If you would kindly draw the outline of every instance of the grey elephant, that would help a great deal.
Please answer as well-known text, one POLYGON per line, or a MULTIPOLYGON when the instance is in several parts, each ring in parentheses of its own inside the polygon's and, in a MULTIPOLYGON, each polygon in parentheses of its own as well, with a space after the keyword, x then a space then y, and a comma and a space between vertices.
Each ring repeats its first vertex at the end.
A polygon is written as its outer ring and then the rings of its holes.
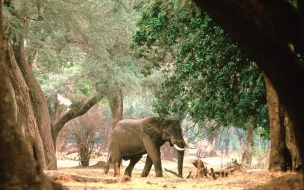
POLYGON ((122 159, 125 160, 130 160, 130 162, 126 169, 124 174, 131 177, 134 166, 140 160, 144 154, 148 153, 144 168, 141 177, 147 177, 153 164, 156 172, 156 177, 162 177, 163 175, 162 171, 160 147, 167 141, 178 150, 178 173, 180 177, 182 177, 182 173, 184 153, 185 142, 183 139, 181 127, 178 122, 172 119, 166 119, 159 121, 157 117, 147 117, 142 119, 124 119, 117 123, 113 130, 112 137, 109 150, 108 161, 105 171, 106 175, 109 170, 109 164, 111 161, 114 165, 114 176, 120 175, 120 167, 122 159))

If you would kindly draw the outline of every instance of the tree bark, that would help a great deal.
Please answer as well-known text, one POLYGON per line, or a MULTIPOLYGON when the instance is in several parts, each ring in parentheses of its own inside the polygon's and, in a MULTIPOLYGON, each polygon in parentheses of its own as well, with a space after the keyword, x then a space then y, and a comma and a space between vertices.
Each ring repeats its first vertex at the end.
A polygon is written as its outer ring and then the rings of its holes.
MULTIPOLYGON (((9 72, 5 58, 5 54, 2 33, 2 25, 0 24, 0 100, 0 150, 3 154, 0 154, 0 169, 1 173, 0 178, 0 189, 4 189, 8 190, 13 189, 39 189, 43 190, 50 189, 57 189, 55 190, 66 189, 61 185, 54 182, 44 175, 41 167, 37 161, 33 159, 27 148, 21 129, 18 122, 17 104, 14 98, 14 91, 10 81, 9 72)), ((2 20, 2 3, 0 3, 0 20, 2 20)))
POLYGON ((42 168, 47 168, 44 151, 43 144, 39 131, 37 124, 36 119, 34 115, 32 106, 30 101, 29 90, 25 82, 22 74, 20 70, 14 57, 13 52, 9 45, 6 42, 6 54, 9 58, 7 62, 10 69, 9 70, 10 78, 13 87, 18 108, 18 125, 22 127, 23 134, 26 139, 26 143, 29 151, 40 164, 41 164, 42 168))
MULTIPOLYGON (((26 106, 26 108, 22 107, 21 111, 29 111, 23 109, 32 109, 29 114, 34 114, 35 120, 32 116, 32 121, 27 125, 26 123, 23 125, 28 126, 25 131, 25 133, 33 133, 26 135, 29 137, 33 137, 37 135, 36 126, 38 127, 42 142, 44 153, 44 162, 40 159, 43 154, 42 151, 36 151, 41 142, 39 140, 33 143, 31 141, 28 145, 33 144, 32 151, 36 159, 38 155, 41 162, 43 169, 57 169, 57 163, 55 154, 55 150, 53 146, 50 121, 46 100, 42 91, 31 70, 26 54, 24 44, 24 34, 26 33, 26 29, 29 23, 27 19, 25 18, 18 17, 23 24, 23 34, 17 39, 13 39, 11 43, 12 51, 9 52, 10 54, 8 63, 17 63, 20 70, 22 74, 18 73, 19 77, 24 81, 27 87, 22 89, 20 88, 16 90, 26 90, 23 94, 29 93, 30 100, 26 102, 21 102, 22 105, 18 106, 26 106), (30 105, 24 105, 26 104, 32 104, 30 105)), ((10 1, 6 1, 5 5, 10 7, 10 11, 14 9, 10 1)), ((23 119, 19 121, 25 122, 23 119)), ((16 102, 20 104, 20 101, 16 102)))
POLYGON ((289 169, 292 171, 296 171, 301 169, 302 162, 300 156, 299 150, 296 144, 296 140, 292 125, 292 124, 290 121, 288 114, 284 108, 282 108, 281 111, 281 113, 283 121, 282 121, 284 128, 285 135, 286 149, 284 153, 285 161, 286 161, 287 169, 289 169))
POLYGON ((281 105, 275 90, 266 76, 264 74, 264 78, 266 86, 267 98, 269 114, 270 122, 270 135, 271 143, 269 165, 269 170, 276 171, 285 171, 288 169, 294 171, 300 168, 301 162, 300 156, 299 154, 299 150, 296 145, 295 136, 294 132, 292 129, 292 124, 290 121, 288 114, 282 105, 281 105))
POLYGON ((61 115, 62 112, 60 103, 58 99, 58 95, 56 91, 55 93, 54 93, 47 98, 48 109, 49 111, 51 122, 51 124, 54 124, 55 123, 60 119, 61 115))
POLYGON ((245 150, 242 156, 242 162, 244 162, 248 165, 251 165, 253 153, 254 145, 254 129, 253 118, 252 116, 248 118, 247 125, 247 141, 246 145, 245 150))
POLYGON ((276 92, 273 86, 266 75, 264 73, 264 79, 266 88, 267 98, 268 113, 269 117, 270 139, 271 140, 270 147, 269 167, 268 169, 272 171, 286 171, 284 155, 285 145, 285 135, 284 130, 282 125, 281 127, 280 109, 280 105, 278 97, 276 92))
POLYGON ((41 88, 36 79, 29 65, 26 61, 26 58, 22 56, 24 53, 23 39, 19 47, 15 47, 14 49, 16 59, 27 85, 30 90, 29 90, 31 101, 32 106, 39 130, 42 140, 44 146, 47 168, 44 169, 57 169, 57 163, 55 153, 55 149, 53 145, 53 142, 51 128, 50 118, 46 99, 41 88))
MULTIPOLYGON (((228 34, 239 46, 248 57, 257 63, 259 67, 263 70, 276 91, 280 101, 286 110, 290 118, 296 139, 297 145, 300 150, 304 150, 304 94, 304 68, 302 63, 290 48, 290 42, 295 46, 295 50, 304 55, 303 46, 303 37, 304 19, 295 13, 296 11, 289 2, 284 0, 272 1, 221 0, 214 1, 212 0, 194 0, 199 7, 206 11, 213 20, 223 27, 228 34), (275 25, 280 23, 280 18, 274 16, 284 15, 284 21, 291 22, 287 24, 275 25), (280 32, 287 31, 286 35, 297 37, 299 40, 290 40, 280 32), (279 13, 279 15, 274 15, 271 13, 279 13), (301 29, 291 28, 295 26, 301 29), (269 2, 269 5, 262 3, 269 2), (297 21, 297 25, 292 23, 297 21)), ((302 161, 304 158, 304 151, 300 151, 302 161)), ((299 9, 304 3, 300 0, 299 9)))
POLYGON ((112 93, 110 94, 108 94, 109 104, 111 110, 112 116, 112 129, 114 129, 115 125, 121 120, 123 119, 123 95, 122 90, 116 86, 112 88, 110 92, 112 93))

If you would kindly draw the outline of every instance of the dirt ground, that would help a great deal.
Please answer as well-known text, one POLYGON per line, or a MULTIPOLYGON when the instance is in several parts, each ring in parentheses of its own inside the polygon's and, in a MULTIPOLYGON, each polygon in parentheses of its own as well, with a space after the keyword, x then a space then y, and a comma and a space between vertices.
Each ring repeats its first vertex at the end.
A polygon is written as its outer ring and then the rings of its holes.
MULTIPOLYGON (((215 180, 210 178, 202 179, 186 179, 190 171, 194 175, 197 170, 191 163, 197 158, 185 158, 183 172, 184 178, 179 178, 169 172, 164 171, 164 177, 156 178, 153 167, 148 177, 144 178, 140 177, 144 163, 144 159, 139 162, 134 168, 132 178, 119 177, 119 179, 113 176, 113 168, 111 168, 107 176, 104 173, 103 166, 95 164, 100 160, 91 161, 90 167, 79 167, 77 161, 65 160, 58 160, 58 171, 46 171, 45 173, 56 181, 63 184, 72 190, 86 190, 109 189, 125 189, 123 190, 133 189, 137 190, 142 189, 150 190, 155 189, 181 189, 185 190, 189 189, 193 190, 200 189, 216 190, 227 189, 235 190, 252 189, 262 190, 266 189, 281 190, 297 190, 304 189, 303 184, 302 175, 291 172, 270 172, 258 169, 252 170, 244 170, 225 177, 220 177, 215 180)), ((208 168, 213 168, 217 170, 221 169, 231 159, 217 158, 201 158, 205 163, 208 168)), ((173 171, 177 172, 177 163, 173 161, 162 160, 162 167, 173 171)), ((129 162, 124 162, 120 172, 122 173, 129 162)))

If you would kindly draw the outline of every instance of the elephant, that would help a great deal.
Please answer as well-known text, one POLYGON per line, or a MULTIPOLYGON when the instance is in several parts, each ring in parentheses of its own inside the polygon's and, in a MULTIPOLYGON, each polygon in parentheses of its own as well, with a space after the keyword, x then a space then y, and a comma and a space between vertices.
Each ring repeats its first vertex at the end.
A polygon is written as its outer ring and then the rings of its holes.
POLYGON ((125 171, 124 175, 131 177, 132 175, 132 171, 136 163, 141 159, 143 155, 147 153, 147 156, 144 168, 140 177, 147 177, 153 164, 156 173, 156 177, 163 177, 163 170, 162 172, 160 147, 166 142, 168 142, 178 150, 178 173, 179 177, 182 177, 182 173, 184 154, 184 148, 186 145, 182 135, 182 130, 178 122, 172 119, 164 119, 160 121, 157 117, 152 116, 141 119, 124 119, 117 123, 112 132, 112 137, 109 149, 107 165, 105 168, 105 174, 107 174, 109 170, 109 164, 111 161, 114 165, 114 176, 120 176, 120 167, 122 159, 125 160, 131 160, 125 171))

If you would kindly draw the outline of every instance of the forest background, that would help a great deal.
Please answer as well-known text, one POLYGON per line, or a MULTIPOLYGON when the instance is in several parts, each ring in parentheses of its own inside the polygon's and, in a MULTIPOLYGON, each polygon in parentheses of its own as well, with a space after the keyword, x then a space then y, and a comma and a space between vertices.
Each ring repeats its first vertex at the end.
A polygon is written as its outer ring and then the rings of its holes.
MULTIPOLYGON (((244 56, 223 30, 219 27, 203 12, 187 1, 153 1, 149 2, 133 1, 116 1, 112 2, 100 1, 74 2, 75 1, 57 2, 26 1, 18 2, 6 0, 3 5, 3 18, 5 50, 9 67, 9 74, 18 113, 18 123, 26 140, 28 150, 41 165, 42 169, 56 169, 56 140, 62 130, 74 124, 81 127, 81 119, 70 121, 82 115, 96 105, 95 119, 87 119, 95 121, 100 117, 100 127, 103 123, 109 130, 120 120, 125 117, 142 117, 153 114, 175 118, 186 123, 184 130, 189 142, 194 143, 198 137, 209 137, 214 139, 217 134, 230 127, 240 128, 247 131, 246 147, 242 157, 249 165, 252 159, 254 144, 254 129, 259 129, 259 136, 270 139, 269 169, 285 171, 288 169, 295 170, 300 163, 300 158, 289 118, 268 78, 259 70, 255 63, 244 56)), ((96 135, 94 131, 86 140, 88 145, 96 135)), ((81 151, 86 152, 89 147, 85 146, 81 151)), ((217 142, 209 139, 211 143, 217 142)))

